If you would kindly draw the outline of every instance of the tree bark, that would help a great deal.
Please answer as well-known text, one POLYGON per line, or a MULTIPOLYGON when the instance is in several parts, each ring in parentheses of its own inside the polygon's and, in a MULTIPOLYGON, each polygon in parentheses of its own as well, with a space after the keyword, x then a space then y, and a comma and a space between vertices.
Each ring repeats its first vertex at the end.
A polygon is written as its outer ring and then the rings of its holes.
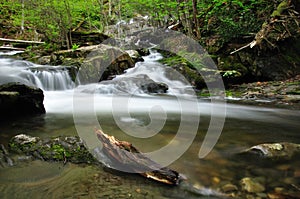
POLYGON ((193 16, 194 26, 197 40, 198 39, 202 38, 201 37, 199 24, 198 17, 197 4, 197 0, 193 0, 193 16))

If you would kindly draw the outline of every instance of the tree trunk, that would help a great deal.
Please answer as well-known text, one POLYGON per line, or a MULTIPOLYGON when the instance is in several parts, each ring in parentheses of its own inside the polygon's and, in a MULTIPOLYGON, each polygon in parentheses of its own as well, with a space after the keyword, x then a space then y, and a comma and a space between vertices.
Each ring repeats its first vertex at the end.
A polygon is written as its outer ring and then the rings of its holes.
POLYGON ((21 4, 22 2, 22 14, 21 29, 21 34, 23 34, 24 30, 24 23, 25 19, 25 15, 24 11, 25 13, 24 8, 25 10, 24 0, 22 0, 21 4))
POLYGON ((201 36, 200 31, 199 23, 198 18, 197 3, 197 0, 193 0, 193 15, 194 27, 196 35, 196 38, 199 39, 200 39, 201 36))

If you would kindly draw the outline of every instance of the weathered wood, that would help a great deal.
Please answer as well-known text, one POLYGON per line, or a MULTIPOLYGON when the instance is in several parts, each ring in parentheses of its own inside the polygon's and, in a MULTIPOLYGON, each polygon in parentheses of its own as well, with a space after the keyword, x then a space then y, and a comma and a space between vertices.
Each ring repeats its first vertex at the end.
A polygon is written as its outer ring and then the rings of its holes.
POLYGON ((45 42, 34 41, 22 40, 8 39, 4 38, 0 38, 0 42, 15 43, 20 43, 35 44, 45 44, 45 42))
POLYGON ((11 51, 23 51, 26 49, 22 48, 18 48, 10 46, 0 46, 0 50, 11 51))
POLYGON ((124 141, 120 141, 115 138, 104 133, 100 130, 96 130, 96 134, 99 140, 102 142, 103 146, 102 151, 104 154, 114 165, 111 165, 113 169, 115 164, 122 167, 127 169, 125 170, 133 173, 137 173, 143 176, 162 183, 173 185, 178 185, 180 180, 179 173, 167 167, 163 167, 146 156, 138 151, 138 149, 134 147, 131 143, 124 141))

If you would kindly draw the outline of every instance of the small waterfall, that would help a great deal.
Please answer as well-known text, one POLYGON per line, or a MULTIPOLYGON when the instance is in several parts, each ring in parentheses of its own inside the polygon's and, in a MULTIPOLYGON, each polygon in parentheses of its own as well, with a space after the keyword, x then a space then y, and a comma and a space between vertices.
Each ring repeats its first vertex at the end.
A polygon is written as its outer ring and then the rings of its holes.
POLYGON ((178 72, 170 67, 163 65, 157 61, 163 58, 161 54, 154 50, 150 50, 150 55, 143 57, 144 62, 140 62, 136 63, 135 67, 127 70, 124 74, 116 76, 114 79, 98 83, 83 85, 81 85, 77 88, 82 92, 87 93, 110 94, 116 94, 123 95, 121 94, 143 95, 147 94, 141 89, 142 85, 153 82, 166 84, 168 88, 167 94, 172 95, 188 95, 186 96, 194 95, 194 91, 192 87, 186 79, 178 72))
POLYGON ((66 90, 74 88, 75 84, 74 83, 71 79, 69 75, 68 71, 64 70, 59 70, 57 71, 37 71, 33 72, 36 79, 35 78, 36 85, 42 89, 47 91, 62 90, 66 90))
POLYGON ((75 88, 75 84, 72 80, 66 67, 60 66, 38 65, 32 63, 27 61, 17 60, 5 58, 6 59, 0 59, 0 84, 12 82, 18 82, 32 86, 38 87, 45 91, 66 90, 75 88))

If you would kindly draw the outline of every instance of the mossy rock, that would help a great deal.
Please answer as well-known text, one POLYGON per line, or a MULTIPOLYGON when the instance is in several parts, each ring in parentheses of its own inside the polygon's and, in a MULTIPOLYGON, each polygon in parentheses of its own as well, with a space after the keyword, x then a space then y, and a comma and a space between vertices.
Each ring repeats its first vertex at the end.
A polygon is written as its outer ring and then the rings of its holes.
POLYGON ((18 153, 23 153, 27 155, 33 156, 34 158, 49 161, 57 161, 77 163, 95 163, 95 159, 89 152, 84 145, 83 141, 77 136, 71 137, 64 137, 64 136, 46 139, 42 139, 38 137, 34 137, 27 135, 21 134, 13 137, 9 143, 9 147, 11 151, 18 153))

